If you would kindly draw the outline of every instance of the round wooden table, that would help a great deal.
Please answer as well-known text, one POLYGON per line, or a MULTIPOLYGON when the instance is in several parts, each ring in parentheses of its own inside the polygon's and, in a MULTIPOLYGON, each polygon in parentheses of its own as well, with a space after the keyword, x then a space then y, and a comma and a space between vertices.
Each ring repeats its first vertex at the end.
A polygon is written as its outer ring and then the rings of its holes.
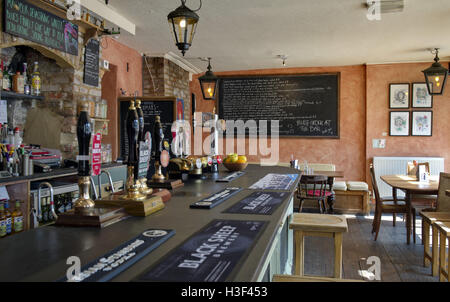
POLYGON ((399 190, 405 192, 406 204, 408 209, 408 213, 406 221, 407 233, 407 244, 410 244, 412 217, 411 218, 412 210, 412 205, 411 203, 413 195, 437 195, 439 187, 439 181, 437 177, 432 177, 429 182, 420 182, 414 177, 403 175, 386 175, 381 177, 382 180, 393 188, 393 196, 396 196, 396 191, 399 190))

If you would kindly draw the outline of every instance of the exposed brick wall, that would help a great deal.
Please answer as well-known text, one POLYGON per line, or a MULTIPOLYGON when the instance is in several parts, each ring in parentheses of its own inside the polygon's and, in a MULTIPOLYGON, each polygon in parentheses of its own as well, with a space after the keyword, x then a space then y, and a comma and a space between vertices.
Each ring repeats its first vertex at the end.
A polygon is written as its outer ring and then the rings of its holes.
MULTIPOLYGON (((59 115, 64 117, 63 125, 61 130, 60 147, 64 158, 75 158, 78 151, 78 144, 76 136, 76 129, 78 105, 83 101, 91 101, 95 103, 101 102, 101 79, 98 87, 89 86, 83 83, 84 65, 84 40, 81 32, 79 38, 79 55, 75 56, 42 46, 20 38, 14 37, 3 32, 1 35, 2 48, 0 51, 0 55, 8 66, 15 52, 15 45, 24 45, 34 47, 28 49, 26 55, 29 68, 32 68, 34 62, 38 60, 42 84, 42 94, 46 99, 43 101, 28 101, 24 100, 8 101, 8 117, 10 126, 23 128, 26 122, 26 117, 28 110, 34 106, 41 108, 48 108, 59 115), (40 49, 38 51, 32 48, 40 49)), ((103 73, 102 69, 100 75, 100 80, 103 73)))
POLYGON ((190 114, 191 102, 189 72, 179 66, 171 61, 161 57, 143 57, 143 82, 144 96, 175 96, 176 98, 180 98, 184 100, 185 108, 185 118, 189 120, 190 114), (153 82, 148 70, 149 68, 153 77, 153 82), (147 60, 147 64, 146 64, 145 60, 147 60))

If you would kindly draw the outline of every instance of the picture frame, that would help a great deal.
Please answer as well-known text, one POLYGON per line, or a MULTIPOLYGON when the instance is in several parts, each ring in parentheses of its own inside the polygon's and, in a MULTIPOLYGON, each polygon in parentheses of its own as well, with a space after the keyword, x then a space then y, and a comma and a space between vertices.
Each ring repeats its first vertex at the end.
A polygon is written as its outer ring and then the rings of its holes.
POLYGON ((412 86, 412 100, 411 104, 412 108, 433 108, 433 96, 429 94, 426 83, 413 83, 412 86))
POLYGON ((399 83, 397 84, 390 84, 389 95, 389 108, 392 109, 409 109, 410 107, 410 84, 408 83, 399 83))
POLYGON ((410 112, 408 111, 391 111, 390 114, 390 136, 410 136, 410 112))
POLYGON ((427 136, 431 137, 432 136, 433 124, 433 111, 413 111, 412 114, 411 120, 412 136, 427 136))

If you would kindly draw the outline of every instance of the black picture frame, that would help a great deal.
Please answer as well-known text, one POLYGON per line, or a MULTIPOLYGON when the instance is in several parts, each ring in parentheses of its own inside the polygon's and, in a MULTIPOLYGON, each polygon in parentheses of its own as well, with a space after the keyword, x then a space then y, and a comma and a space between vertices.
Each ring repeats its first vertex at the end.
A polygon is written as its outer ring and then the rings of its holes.
POLYGON ((411 116, 411 134, 412 136, 421 137, 432 137, 433 135, 433 111, 429 110, 426 110, 422 111, 412 111, 411 116), (419 114, 427 114, 425 115, 430 118, 428 123, 429 127, 429 133, 428 131, 424 134, 417 133, 416 120, 416 116, 419 114))
MULTIPOLYGON (((430 95, 427 88, 427 84, 424 82, 417 82, 412 84, 411 99, 411 107, 414 109, 432 109, 433 107, 433 95, 430 95), (417 103, 416 95, 417 93, 417 89, 421 89, 421 93, 426 93, 426 97, 430 99, 429 103, 431 104, 423 106, 418 106, 417 103), (421 87, 416 87, 419 86, 421 87)), ((422 97, 424 97, 423 94, 422 97)))
POLYGON ((390 111, 389 126, 389 136, 396 137, 406 137, 410 136, 411 130, 411 116, 409 111, 390 111), (400 115, 402 114, 406 116, 407 116, 407 121, 405 124, 407 128, 407 133, 401 134, 396 133, 392 132, 395 130, 393 126, 393 117, 396 115, 400 115))
POLYGON ((389 86, 389 109, 409 109, 410 107, 410 103, 411 87, 410 83, 391 83, 389 86), (405 98, 406 96, 406 104, 404 105, 397 105, 394 103, 401 103, 401 100, 405 98), (406 89, 406 94, 405 92, 406 89))

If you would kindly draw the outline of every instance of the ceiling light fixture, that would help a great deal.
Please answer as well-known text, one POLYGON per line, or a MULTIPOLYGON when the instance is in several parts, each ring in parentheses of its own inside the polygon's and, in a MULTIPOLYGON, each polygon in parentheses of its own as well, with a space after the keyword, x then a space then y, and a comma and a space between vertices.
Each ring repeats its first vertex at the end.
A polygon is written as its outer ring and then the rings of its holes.
POLYGON ((186 0, 181 0, 182 5, 168 15, 168 20, 177 46, 184 56, 186 52, 192 44, 199 18, 199 16, 195 13, 200 10, 202 6, 202 0, 200 0, 200 7, 196 10, 192 10, 185 6, 186 0))
POLYGON ((431 67, 423 71, 426 81, 428 90, 430 95, 442 95, 444 91, 449 71, 439 63, 440 59, 438 55, 439 53, 439 48, 435 48, 431 53, 436 55, 435 60, 434 58, 435 63, 433 63, 431 67))
POLYGON ((285 55, 278 55, 277 57, 281 59, 283 63, 282 63, 285 68, 286 66, 286 61, 288 57, 285 55))
POLYGON ((199 77, 199 80, 204 100, 214 100, 215 98, 218 85, 219 79, 212 71, 211 63, 211 58, 208 58, 208 69, 204 76, 199 77))

